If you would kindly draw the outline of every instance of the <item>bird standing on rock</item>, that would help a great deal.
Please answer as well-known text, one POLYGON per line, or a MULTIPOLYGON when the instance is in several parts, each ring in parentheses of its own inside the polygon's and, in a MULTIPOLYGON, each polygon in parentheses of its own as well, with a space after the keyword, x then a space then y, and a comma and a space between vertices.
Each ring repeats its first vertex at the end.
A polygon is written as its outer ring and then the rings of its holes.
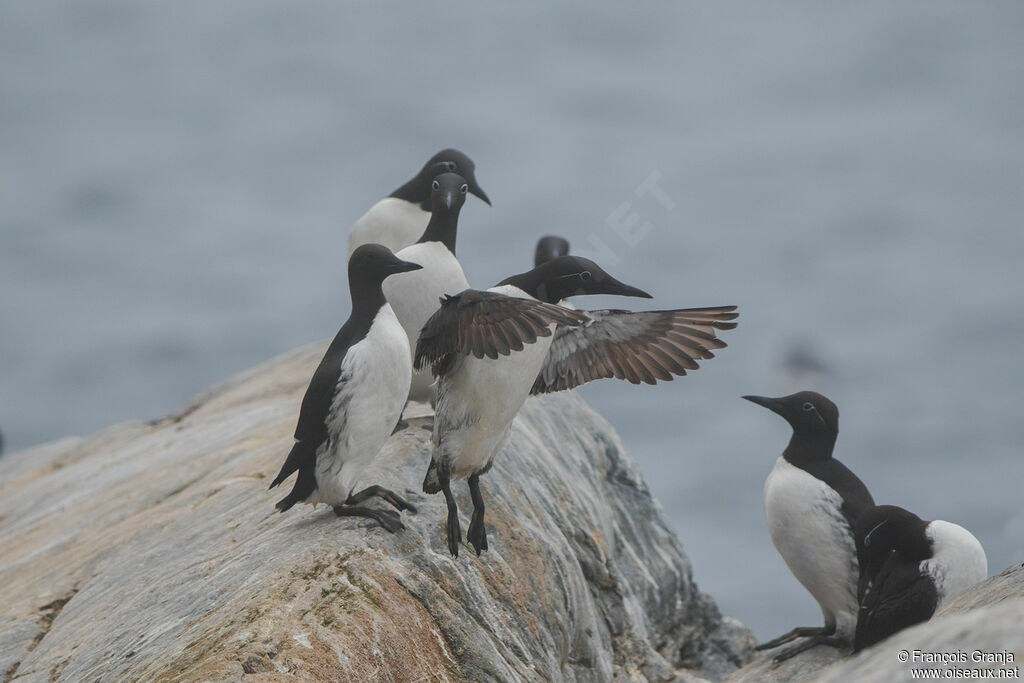
POLYGON ((832 456, 838 433, 838 409, 833 402, 816 392, 803 391, 780 398, 753 396, 742 397, 780 415, 791 425, 793 432, 789 443, 766 480, 764 488, 765 513, 772 541, 793 574, 818 602, 824 617, 824 627, 798 627, 777 638, 757 646, 757 650, 772 649, 804 636, 808 639, 776 655, 774 659, 777 664, 819 644, 841 647, 852 645, 858 610, 857 594, 858 566, 853 530, 861 514, 875 504, 870 494, 859 478, 832 456))
POLYGON ((330 504, 338 516, 359 516, 377 520, 389 533, 404 528, 397 512, 357 506, 372 496, 381 497, 398 509, 415 511, 413 507, 393 492, 376 485, 354 493, 360 475, 375 458, 398 421, 408 393, 411 376, 409 342, 383 292, 382 283, 388 276, 420 269, 420 264, 401 260, 384 246, 372 244, 358 247, 347 265, 353 311, 333 340, 315 372, 303 399, 293 446, 270 489, 277 486, 293 473, 298 472, 292 491, 275 505, 282 513, 299 502, 330 504))
POLYGON ((465 178, 469 191, 490 206, 490 200, 475 179, 475 165, 470 158, 458 150, 449 148, 442 150, 429 159, 417 175, 370 208, 352 227, 348 241, 348 255, 349 259, 358 246, 368 243, 382 244, 395 252, 415 242, 424 231, 431 215, 431 184, 435 177, 446 172, 458 173, 465 178))
POLYGON ((509 279, 486 291, 468 290, 446 298, 424 327, 418 342, 414 366, 419 368, 429 364, 438 380, 432 458, 423 486, 425 493, 443 492, 448 507, 447 538, 450 554, 457 556, 462 533, 449 480, 467 477, 474 508, 467 537, 478 555, 488 547, 484 522, 484 504, 479 485, 479 476, 488 471, 510 433, 512 422, 528 395, 569 389, 598 378, 611 377, 653 384, 698 367, 696 359, 713 358, 712 349, 725 347, 714 330, 734 328, 735 307, 639 312, 607 310, 575 311, 546 302, 583 294, 608 294, 651 298, 647 293, 616 280, 591 261, 577 257, 561 257, 509 279))
MULTIPOLYGON (((469 184, 462 176, 452 173, 444 173, 431 180, 431 201, 432 211, 429 223, 415 243, 397 252, 399 258, 421 264, 422 270, 392 278, 384 283, 384 291, 406 333, 409 346, 413 351, 422 328, 429 318, 438 308, 438 302, 441 297, 458 293, 468 288, 469 284, 455 253, 459 215, 469 189, 469 184)), ((432 398, 430 373, 426 370, 416 370, 413 374, 409 395, 410 400, 424 401, 432 398)))
POLYGON ((859 651, 909 626, 927 620, 951 599, 987 577, 987 558, 980 543, 969 531, 958 525, 940 520, 927 521, 900 507, 885 505, 871 508, 862 514, 855 529, 860 575, 858 593, 860 604, 853 651, 859 651))

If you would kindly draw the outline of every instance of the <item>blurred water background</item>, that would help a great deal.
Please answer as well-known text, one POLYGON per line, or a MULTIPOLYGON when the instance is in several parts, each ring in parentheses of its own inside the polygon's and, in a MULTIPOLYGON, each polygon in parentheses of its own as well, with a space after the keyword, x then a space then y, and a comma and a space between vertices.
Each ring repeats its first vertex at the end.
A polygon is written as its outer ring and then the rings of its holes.
POLYGON ((529 267, 536 237, 559 232, 621 279, 655 293, 656 300, 576 301, 580 305, 669 307, 738 304, 743 315, 725 350, 690 377, 652 389, 607 381, 584 388, 585 397, 616 426, 687 547, 700 586, 765 639, 795 625, 820 624, 817 606, 789 573, 768 539, 761 508, 761 484, 790 435, 784 421, 738 396, 815 388, 834 398, 843 413, 837 455, 864 479, 878 500, 965 525, 985 543, 993 573, 1024 558, 1022 371, 1024 256, 1024 4, 955 2, 562 4, 404 3, 143 2, 123 0, 65 3, 5 2, 0 21, 0 419, 9 451, 132 418, 159 418, 219 379, 294 347, 332 336, 349 311, 343 256, 349 224, 445 145, 471 154, 494 208, 471 199, 463 213, 459 253, 471 282, 483 287, 529 267), (654 181, 665 196, 637 190, 654 181), (613 226, 634 220, 626 238, 613 226))

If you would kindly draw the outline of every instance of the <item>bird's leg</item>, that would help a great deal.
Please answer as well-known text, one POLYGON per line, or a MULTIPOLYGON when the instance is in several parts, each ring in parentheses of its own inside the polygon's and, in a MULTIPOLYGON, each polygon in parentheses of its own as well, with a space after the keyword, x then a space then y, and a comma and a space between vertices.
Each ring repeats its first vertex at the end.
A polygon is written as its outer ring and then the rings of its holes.
POLYGON ((450 479, 447 468, 438 467, 437 475, 439 480, 440 488, 444 495, 448 510, 446 527, 447 535, 447 541, 449 550, 454 557, 458 557, 458 550, 461 539, 461 531, 456 503, 450 488, 450 479))
POLYGON ((848 640, 838 636, 820 633, 811 636, 804 641, 780 653, 773 658, 773 666, 781 663, 797 655, 818 645, 826 645, 839 648, 850 646, 848 640))
POLYGON ((485 505, 481 493, 479 483, 479 473, 475 473, 468 478, 468 483, 474 507, 467 535, 467 539, 473 546, 478 556, 488 547, 484 522, 485 505))
POLYGON ((339 517, 345 517, 350 516, 359 517, 363 517, 375 520, 386 530, 391 533, 394 533, 405 528, 397 512, 389 510, 379 510, 363 507, 344 505, 332 506, 335 514, 339 517))
POLYGON ((824 627, 797 627, 772 640, 757 645, 754 649, 759 651, 764 650, 771 649, 792 641, 800 637, 807 637, 819 635, 832 635, 835 631, 834 625, 831 629, 824 627))
POLYGON ((345 504, 348 505, 354 505, 362 502, 371 497, 376 496, 380 497, 399 510, 408 510, 413 513, 417 512, 416 507, 409 503, 392 491, 378 485, 374 485, 356 493, 350 495, 345 504))

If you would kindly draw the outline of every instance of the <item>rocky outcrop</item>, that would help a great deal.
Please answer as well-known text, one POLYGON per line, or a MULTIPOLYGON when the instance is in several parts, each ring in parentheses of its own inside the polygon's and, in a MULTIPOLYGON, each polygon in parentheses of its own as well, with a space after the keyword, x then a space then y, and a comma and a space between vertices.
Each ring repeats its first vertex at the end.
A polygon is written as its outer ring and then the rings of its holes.
POLYGON ((953 600, 929 621, 903 631, 849 658, 849 653, 826 647, 817 647, 774 667, 768 654, 760 654, 754 662, 729 677, 730 682, 760 682, 817 681, 832 683, 845 683, 849 681, 885 683, 916 680, 929 677, 941 679, 984 678, 1022 678, 1024 665, 1024 565, 1014 565, 953 600), (914 675, 913 670, 935 670, 935 674, 914 675), (940 661, 934 662, 933 652, 939 656, 940 661), (950 662, 941 662, 943 653, 950 662))
MULTIPOLYGON (((289 449, 301 393, 325 347, 318 343, 253 369, 200 396, 180 415, 154 423, 133 422, 5 456, 0 464, 0 675, 19 681, 72 680, 274 680, 292 676, 332 680, 690 680, 722 677, 743 663, 753 639, 745 628, 720 614, 710 599, 697 590, 681 547, 610 426, 571 393, 530 400, 515 423, 512 439, 486 478, 490 551, 478 559, 466 545, 459 559, 450 558, 443 540, 444 500, 417 491, 428 459, 429 435, 419 420, 392 438, 366 482, 390 486, 419 507, 418 514, 404 514, 406 530, 393 536, 366 520, 338 519, 329 508, 301 506, 281 516, 272 505, 283 493, 265 490, 289 449)), ((459 503, 469 510, 468 492, 458 484, 459 503)))

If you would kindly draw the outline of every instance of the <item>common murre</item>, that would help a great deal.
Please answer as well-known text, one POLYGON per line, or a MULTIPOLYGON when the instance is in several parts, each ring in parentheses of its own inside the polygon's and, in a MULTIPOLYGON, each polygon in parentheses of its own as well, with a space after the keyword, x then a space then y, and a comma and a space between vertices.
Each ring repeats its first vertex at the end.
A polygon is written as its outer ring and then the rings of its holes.
POLYGON ((347 252, 349 258, 359 245, 369 243, 382 244, 395 252, 415 242, 423 232, 429 221, 431 209, 431 183, 437 175, 447 172, 458 173, 466 179, 468 191, 489 205, 491 201, 475 179, 475 165, 469 157, 455 149, 447 148, 432 156, 415 176, 389 195, 376 203, 354 223, 349 235, 347 252))
POLYGON ((373 461, 398 421, 407 396, 411 375, 409 343, 380 286, 388 276, 420 269, 420 264, 401 260, 384 246, 373 244, 358 247, 349 262, 348 271, 352 309, 350 317, 336 335, 315 372, 302 401, 293 447, 270 488, 276 487, 294 472, 299 472, 291 492, 275 505, 283 513, 298 502, 330 504, 338 516, 358 516, 374 519, 391 533, 403 528, 398 512, 357 506, 366 499, 378 495, 398 509, 416 510, 394 492, 375 485, 354 493, 355 486, 364 469, 373 461))
POLYGON ((777 638, 757 646, 758 650, 774 648, 804 636, 808 639, 774 656, 775 662, 781 662, 820 643, 841 648, 852 644, 857 618, 858 565, 853 530, 861 514, 875 503, 859 478, 832 456, 838 432, 838 410, 833 402, 816 392, 803 391, 780 398, 753 396, 742 397, 781 415, 794 428, 791 439, 766 480, 764 487, 764 507, 771 539, 792 573, 819 603, 825 622, 824 627, 797 627, 777 638))
POLYGON ((447 298, 422 329, 413 366, 420 368, 430 364, 437 380, 437 400, 433 432, 433 457, 422 487, 426 493, 443 492, 448 506, 447 539, 451 554, 457 556, 461 533, 457 507, 450 488, 451 478, 467 478, 474 507, 467 538, 478 555, 488 547, 484 523, 484 504, 478 478, 490 468, 494 458, 508 438, 514 418, 528 395, 569 389, 597 378, 615 377, 636 383, 670 379, 698 367, 696 360, 713 357, 712 349, 725 347, 714 330, 734 328, 734 307, 642 312, 570 310, 547 302, 583 294, 609 294, 650 298, 644 291, 617 281, 590 260, 569 256, 552 260, 528 272, 507 279, 487 291, 467 290, 447 298))
POLYGON ((855 652, 880 641, 904 628, 926 620, 951 599, 987 577, 987 558, 980 543, 969 531, 958 525, 940 520, 927 521, 900 507, 885 505, 867 509, 858 520, 855 531, 860 574, 858 593, 860 604, 854 642, 855 652))
POLYGON ((569 243, 565 238, 555 235, 548 235, 539 239, 536 245, 534 263, 535 267, 559 257, 569 255, 569 243))
MULTIPOLYGON (((406 334, 410 348, 410 360, 421 330, 429 318, 438 309, 440 297, 459 293, 470 286, 455 253, 459 214, 470 186, 462 176, 452 173, 444 173, 431 180, 431 201, 432 211, 429 223, 415 243, 396 252, 399 258, 421 264, 421 270, 389 279, 384 284, 384 292, 406 334)), ((428 369, 414 371, 408 396, 410 400, 424 401, 432 398, 431 385, 433 380, 428 369)))

